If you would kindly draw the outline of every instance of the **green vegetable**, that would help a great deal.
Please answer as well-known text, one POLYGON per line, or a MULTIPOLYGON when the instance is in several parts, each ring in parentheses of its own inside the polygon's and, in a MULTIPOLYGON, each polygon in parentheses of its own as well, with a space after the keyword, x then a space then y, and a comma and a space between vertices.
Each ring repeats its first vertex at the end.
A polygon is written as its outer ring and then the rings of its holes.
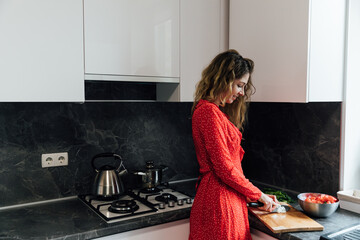
POLYGON ((270 188, 264 188, 263 191, 266 194, 274 195, 276 196, 278 201, 281 202, 290 203, 294 203, 295 201, 289 195, 284 192, 270 188))

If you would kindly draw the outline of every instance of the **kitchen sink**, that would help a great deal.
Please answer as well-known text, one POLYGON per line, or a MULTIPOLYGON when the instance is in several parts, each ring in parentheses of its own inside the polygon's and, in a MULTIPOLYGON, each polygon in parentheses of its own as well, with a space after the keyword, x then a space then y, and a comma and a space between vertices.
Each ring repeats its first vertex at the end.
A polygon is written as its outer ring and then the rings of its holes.
POLYGON ((340 230, 329 233, 321 236, 320 239, 321 240, 360 240, 360 224, 355 224, 350 226, 349 226, 340 230))

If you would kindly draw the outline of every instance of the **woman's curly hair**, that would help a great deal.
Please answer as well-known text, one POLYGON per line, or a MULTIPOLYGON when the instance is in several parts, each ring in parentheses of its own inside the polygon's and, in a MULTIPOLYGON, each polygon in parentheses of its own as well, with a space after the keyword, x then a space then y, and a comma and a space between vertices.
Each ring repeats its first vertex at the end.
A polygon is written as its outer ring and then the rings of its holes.
POLYGON ((213 102, 219 97, 220 101, 221 110, 228 115, 231 122, 242 131, 246 116, 247 107, 251 96, 255 92, 255 88, 252 83, 251 77, 254 67, 254 62, 250 59, 244 58, 235 50, 231 49, 217 55, 205 69, 203 70, 201 80, 197 83, 194 98, 194 102, 192 108, 192 114, 199 100, 204 99, 213 102), (249 79, 245 89, 244 90, 244 96, 239 97, 231 104, 225 104, 226 98, 232 91, 232 87, 235 80, 241 78, 249 72, 249 79))

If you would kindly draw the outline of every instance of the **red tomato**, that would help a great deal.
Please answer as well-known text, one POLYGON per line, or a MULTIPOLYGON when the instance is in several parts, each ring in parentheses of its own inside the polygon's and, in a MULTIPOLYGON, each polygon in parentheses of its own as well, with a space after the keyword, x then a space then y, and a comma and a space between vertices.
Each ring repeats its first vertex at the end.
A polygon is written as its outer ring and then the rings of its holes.
POLYGON ((331 203, 335 203, 337 200, 335 197, 331 196, 329 196, 329 200, 331 203))
POLYGON ((317 194, 308 194, 305 200, 304 201, 313 203, 324 204, 329 204, 334 203, 338 200, 334 197, 326 194, 315 195, 317 194))

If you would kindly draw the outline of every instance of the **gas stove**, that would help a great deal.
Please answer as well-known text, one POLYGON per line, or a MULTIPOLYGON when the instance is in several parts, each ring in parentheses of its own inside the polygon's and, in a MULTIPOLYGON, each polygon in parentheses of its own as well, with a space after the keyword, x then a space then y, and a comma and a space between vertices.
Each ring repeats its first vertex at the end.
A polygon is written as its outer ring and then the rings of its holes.
POLYGON ((115 199, 99 199, 95 196, 90 194, 86 195, 78 195, 79 199, 83 202, 105 221, 109 223, 124 221, 135 218, 145 216, 161 213, 177 210, 189 208, 192 206, 193 199, 185 194, 174 190, 166 186, 159 186, 158 188, 149 190, 147 189, 141 189, 129 190, 115 199))

